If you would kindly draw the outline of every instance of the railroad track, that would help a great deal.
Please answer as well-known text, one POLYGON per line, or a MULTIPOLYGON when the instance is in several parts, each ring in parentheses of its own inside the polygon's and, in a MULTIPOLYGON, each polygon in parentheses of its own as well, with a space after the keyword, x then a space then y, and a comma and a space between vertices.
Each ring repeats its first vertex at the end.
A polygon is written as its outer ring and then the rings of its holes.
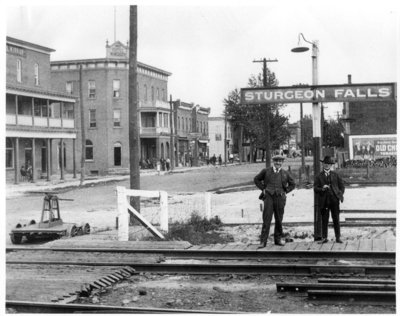
POLYGON ((218 314, 225 314, 233 312, 222 311, 178 309, 147 308, 115 306, 105 305, 82 304, 53 303, 24 301, 6 300, 6 308, 12 309, 19 313, 92 313, 99 313, 103 314, 114 313, 142 313, 146 314, 153 313, 151 314, 174 313, 185 313, 218 314))
POLYGON ((200 249, 128 249, 106 248, 70 248, 62 247, 52 248, 12 247, 6 247, 6 253, 17 252, 37 252, 41 257, 45 256, 49 258, 50 255, 64 252, 71 253, 104 253, 133 254, 160 255, 170 258, 179 259, 195 259, 204 260, 209 259, 220 260, 224 259, 229 260, 246 260, 269 259, 308 259, 312 260, 329 259, 370 259, 395 260, 396 255, 394 251, 336 251, 329 250, 325 251, 321 250, 272 250, 266 251, 254 249, 217 249, 215 250, 206 248, 200 249))
POLYGON ((395 305, 396 301, 396 288, 394 280, 380 279, 334 279, 318 279, 318 283, 277 283, 276 286, 278 292, 285 292, 306 293, 310 301, 324 304, 329 303, 341 303, 374 304, 386 304, 395 305))
MULTIPOLYGON (((306 251, 299 252, 295 263, 288 261, 289 252, 283 255, 283 251, 240 251, 228 250, 221 256, 222 251, 198 250, 194 251, 166 249, 142 249, 136 250, 75 248, 71 249, 65 248, 53 249, 13 247, 6 249, 7 302, 6 306, 22 312, 37 310, 55 312, 91 312, 120 313, 129 312, 146 313, 186 312, 186 310, 154 309, 134 309, 115 307, 100 307, 96 305, 85 306, 72 304, 81 296, 90 296, 93 292, 101 290, 141 272, 152 274, 217 275, 278 275, 320 277, 324 276, 393 279, 395 275, 395 257, 393 252, 383 252, 381 256, 386 255, 386 260, 378 257, 371 258, 373 252, 347 253, 348 262, 339 262, 331 253, 306 251), (42 296, 44 291, 51 291, 53 296, 57 292, 57 297, 49 302, 38 299, 24 300, 21 291, 31 290, 33 286, 42 296), (47 280, 42 280, 43 276, 54 276, 51 289, 47 280), (62 276, 66 280, 58 280, 62 276), (82 277, 88 278, 82 282, 82 277)), ((326 301, 327 291, 338 291, 330 284, 324 289, 314 285, 314 288, 308 288, 309 300, 326 301)), ((361 294, 355 294, 354 289, 350 296, 340 298, 344 301, 362 302, 361 294)), ((393 293, 388 293, 386 297, 380 298, 383 303, 393 302, 393 293)), ((346 293, 346 285, 342 285, 340 291, 346 293)), ((377 297, 381 297, 384 291, 378 291, 377 297)), ((379 287, 376 283, 370 289, 379 287)), ((393 288, 390 283, 386 288, 393 288)), ((366 294, 374 294, 371 290, 366 294)), ((359 292, 364 286, 360 285, 359 292)), ((294 258, 292 253, 289 258, 294 258)))

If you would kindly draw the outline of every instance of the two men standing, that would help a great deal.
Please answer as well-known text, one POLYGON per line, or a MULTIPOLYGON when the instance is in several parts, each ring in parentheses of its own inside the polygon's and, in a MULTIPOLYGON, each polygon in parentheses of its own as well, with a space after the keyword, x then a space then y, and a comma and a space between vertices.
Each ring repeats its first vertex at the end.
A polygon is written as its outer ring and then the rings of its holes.
MULTIPOLYGON (((285 157, 278 155, 272 157, 273 163, 273 167, 263 169, 254 179, 255 184, 262 192, 259 198, 264 201, 263 218, 263 222, 260 240, 260 248, 266 247, 269 234, 270 226, 273 214, 275 219, 274 240, 276 245, 284 246, 285 242, 282 239, 283 232, 282 227, 282 223, 287 194, 295 188, 295 182, 289 173, 281 168, 285 157)), ((322 220, 322 238, 320 243, 324 243, 328 242, 327 236, 329 216, 330 211, 333 220, 336 242, 342 243, 340 237, 339 206, 339 202, 343 202, 344 184, 340 176, 335 172, 331 170, 331 166, 335 163, 331 157, 327 156, 321 161, 323 164, 323 171, 315 177, 314 186, 314 192, 318 194, 318 205, 322 220)))

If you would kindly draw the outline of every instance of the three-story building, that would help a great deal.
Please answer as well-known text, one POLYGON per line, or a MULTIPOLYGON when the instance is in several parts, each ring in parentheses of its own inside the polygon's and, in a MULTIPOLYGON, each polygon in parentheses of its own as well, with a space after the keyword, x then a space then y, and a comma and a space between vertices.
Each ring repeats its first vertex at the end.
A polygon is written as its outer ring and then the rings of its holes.
POLYGON ((44 177, 50 180, 53 174, 60 174, 63 180, 65 169, 75 174, 76 168, 75 160, 76 154, 76 145, 75 141, 77 134, 75 126, 76 101, 74 97, 58 90, 51 90, 50 55, 54 50, 46 47, 7 36, 6 41, 6 172, 6 181, 18 183, 22 180, 30 180, 34 181, 39 178, 44 177))

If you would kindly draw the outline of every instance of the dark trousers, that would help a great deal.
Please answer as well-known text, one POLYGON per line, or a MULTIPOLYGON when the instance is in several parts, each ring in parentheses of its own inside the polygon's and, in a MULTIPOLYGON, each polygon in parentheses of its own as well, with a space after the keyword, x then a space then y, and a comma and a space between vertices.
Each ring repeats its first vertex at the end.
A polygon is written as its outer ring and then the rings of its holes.
POLYGON ((271 195, 267 192, 265 195, 264 203, 263 218, 263 222, 260 239, 261 242, 267 242, 269 234, 271 221, 273 215, 275 219, 274 238, 274 242, 279 242, 283 234, 282 226, 282 222, 284 213, 284 209, 286 202, 286 196, 276 195, 271 195))
POLYGON ((321 213, 322 221, 322 238, 327 238, 328 234, 329 212, 331 213, 332 220, 333 222, 335 235, 336 239, 340 238, 340 227, 339 212, 340 214, 339 205, 339 200, 338 200, 334 197, 327 197, 327 200, 324 207, 320 209, 321 213))

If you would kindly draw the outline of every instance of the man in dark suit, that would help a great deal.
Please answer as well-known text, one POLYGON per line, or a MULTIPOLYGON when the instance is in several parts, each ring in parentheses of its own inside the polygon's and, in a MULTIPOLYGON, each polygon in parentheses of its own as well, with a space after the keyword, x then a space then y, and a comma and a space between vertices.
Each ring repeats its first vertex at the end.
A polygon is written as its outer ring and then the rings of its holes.
POLYGON ((331 166, 334 164, 334 160, 327 155, 321 162, 323 163, 323 171, 315 178, 314 185, 314 190, 318 195, 318 205, 322 220, 322 240, 318 243, 324 243, 328 242, 327 236, 328 234, 329 210, 331 215, 334 226, 335 237, 337 243, 342 243, 340 236, 340 224, 339 217, 340 209, 339 205, 343 200, 343 196, 345 189, 343 181, 337 173, 331 170, 331 166))
POLYGON ((288 172, 281 168, 284 160, 284 156, 277 155, 272 158, 273 162, 273 167, 263 169, 254 179, 255 184, 262 192, 259 198, 264 201, 263 218, 263 222, 260 240, 260 248, 266 247, 267 241, 269 234, 270 226, 273 214, 275 219, 274 238, 275 244, 282 246, 286 243, 282 239, 283 232, 282 229, 282 224, 284 209, 286 202, 286 194, 293 190, 295 187, 295 182, 288 172))

